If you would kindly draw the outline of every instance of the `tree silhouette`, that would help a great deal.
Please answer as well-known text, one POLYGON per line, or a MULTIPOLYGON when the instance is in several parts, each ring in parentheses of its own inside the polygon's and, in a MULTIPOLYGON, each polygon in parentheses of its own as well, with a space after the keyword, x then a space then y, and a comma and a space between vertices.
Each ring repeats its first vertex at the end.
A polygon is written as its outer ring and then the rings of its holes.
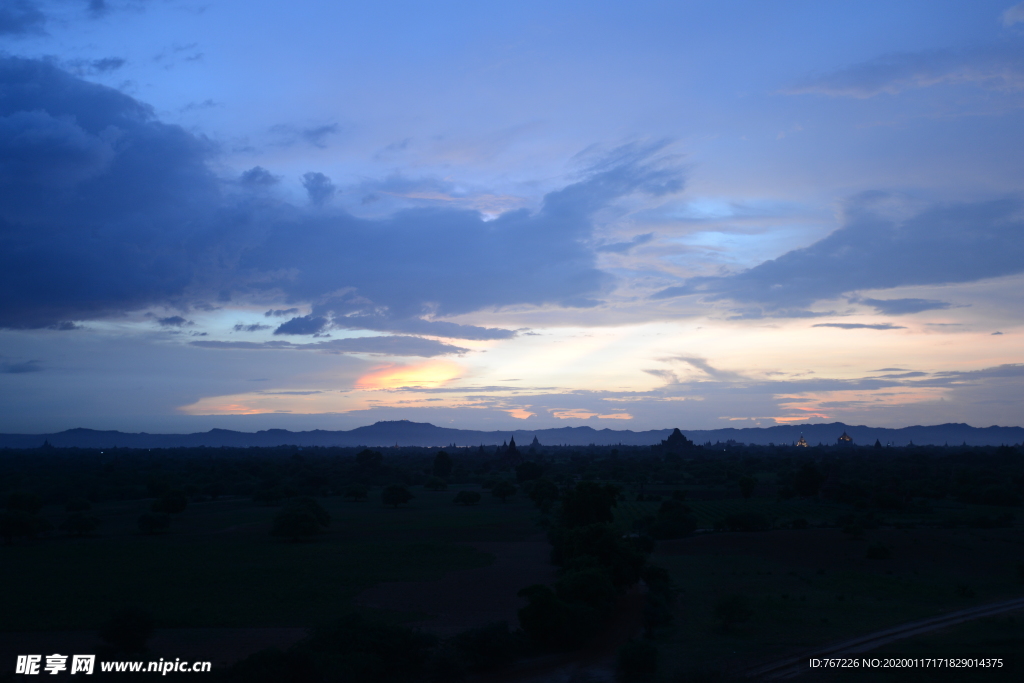
POLYGON ((465 505, 476 505, 481 499, 481 495, 479 492, 471 491, 460 491, 453 500, 456 504, 465 505))
POLYGON ((451 458, 443 449, 436 454, 433 465, 433 474, 435 477, 444 478, 450 476, 453 466, 453 462, 451 458))
POLYGON ((492 490, 492 494, 496 497, 500 498, 502 502, 506 502, 507 498, 515 495, 517 491, 517 487, 510 482, 504 480, 495 484, 492 490))
POLYGON ((382 501, 385 505, 389 505, 397 509, 398 506, 406 503, 414 497, 412 493, 407 490, 404 486, 396 485, 389 485, 382 492, 382 501))

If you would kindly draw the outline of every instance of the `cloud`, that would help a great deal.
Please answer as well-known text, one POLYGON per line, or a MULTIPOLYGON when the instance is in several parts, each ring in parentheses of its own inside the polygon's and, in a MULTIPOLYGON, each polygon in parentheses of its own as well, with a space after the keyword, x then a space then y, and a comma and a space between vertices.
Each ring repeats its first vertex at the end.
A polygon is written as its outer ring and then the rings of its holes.
POLYGON ((907 327, 895 325, 888 323, 873 324, 853 323, 818 323, 811 327, 828 327, 842 329, 867 329, 882 330, 905 329, 907 327))
POLYGON ((6 362, 0 363, 0 373, 7 374, 19 374, 39 372, 43 370, 38 360, 30 360, 21 362, 6 362))
POLYGON ((330 124, 304 129, 302 132, 302 137, 311 144, 319 148, 326 148, 326 141, 329 136, 337 133, 339 129, 338 124, 330 124))
POLYGON ((329 178, 322 173, 316 172, 307 172, 302 177, 302 183, 308 194, 311 203, 315 206, 320 206, 333 197, 336 192, 336 188, 329 178))
POLYGON ((1008 7, 1003 13, 1001 18, 1003 25, 1008 27, 1018 23, 1024 23, 1024 2, 1008 7))
POLYGON ((681 286, 667 288, 653 295, 655 299, 698 294, 710 300, 730 300, 742 304, 755 304, 767 315, 787 316, 819 300, 825 300, 860 290, 896 288, 900 286, 970 282, 1024 271, 1024 207, 1017 197, 984 202, 933 205, 902 220, 885 215, 879 207, 891 197, 883 193, 868 193, 849 201, 842 227, 809 247, 798 249, 734 275, 692 278, 681 286))
POLYGON ((42 33, 46 18, 37 5, 29 0, 0 0, 0 35, 18 35, 34 33, 42 33))
POLYGON ((381 336, 330 340, 306 344, 296 344, 284 341, 257 342, 196 341, 190 342, 192 346, 215 349, 256 350, 301 350, 320 351, 332 353, 360 353, 395 356, 433 357, 447 355, 462 355, 469 350, 434 340, 408 336, 381 336))
POLYGON ((326 331, 330 326, 329 320, 321 316, 307 315, 293 318, 283 323, 274 331, 273 335, 310 335, 319 334, 326 331))
POLYGON ((283 317, 297 313, 300 309, 292 307, 294 308, 282 309, 272 309, 265 312, 264 315, 266 317, 283 317))
POLYGON ((255 332, 269 329, 273 326, 258 324, 260 323, 248 324, 238 323, 231 328, 235 331, 250 332, 255 332))
MULTIPOLYGON (((447 208, 408 209, 383 219, 368 220, 341 213, 310 218, 299 227, 288 222, 275 229, 261 246, 245 252, 241 265, 265 273, 283 272, 280 278, 266 280, 263 286, 280 288, 292 300, 314 302, 314 316, 342 323, 350 315, 360 327, 379 319, 376 328, 478 338, 481 331, 444 327, 424 325, 420 318, 462 314, 486 308, 523 304, 586 307, 596 305, 613 284, 613 278, 596 267, 596 254, 587 245, 593 233, 593 215, 616 199, 637 192, 660 194, 677 191, 683 186, 679 170, 659 156, 664 145, 626 145, 596 162, 580 181, 546 195, 538 212, 509 211, 490 221, 476 211, 447 208)), ((509 334, 489 332, 488 337, 509 334)))
POLYGON ((1024 51, 1016 43, 1001 46, 960 50, 937 50, 922 52, 889 54, 809 79, 785 90, 786 94, 818 94, 836 97, 869 98, 884 94, 896 95, 907 90, 946 84, 971 84, 991 90, 1019 90, 1024 88, 1024 51))
POLYGON ((951 308, 951 304, 940 301, 915 298, 887 299, 853 298, 851 303, 859 303, 873 307, 880 313, 887 315, 900 315, 911 314, 931 310, 942 310, 951 308))
POLYGON ((707 360, 695 357, 685 357, 682 356, 671 359, 684 362, 701 371, 713 379, 721 381, 736 381, 746 379, 741 375, 734 372, 720 370, 711 366, 707 360))
POLYGON ((196 254, 208 254, 214 237, 213 210, 220 202, 219 186, 205 164, 210 145, 180 128, 156 122, 150 108, 115 90, 85 82, 43 61, 4 57, 0 59, 0 196, 0 228, 6 240, 0 254, 0 283, 5 293, 0 302, 0 327, 45 327, 59 321, 88 319, 167 301, 183 294, 198 266, 196 254))
POLYGON ((598 247, 595 251, 607 253, 626 253, 635 247, 645 244, 653 240, 655 233, 648 233, 635 236, 631 241, 608 244, 598 247))
MULTIPOLYGON (((359 218, 326 203, 335 186, 324 174, 308 173, 303 179, 315 210, 267 200, 262 191, 273 178, 265 169, 252 168, 240 178, 219 178, 212 172, 217 149, 202 137, 156 119, 151 108, 118 91, 85 81, 45 61, 0 57, 0 197, 0 228, 6 240, 0 254, 0 328, 38 328, 69 320, 86 321, 162 305, 181 310, 214 301, 278 299, 276 310, 303 309, 335 326, 466 339, 504 339, 515 331, 448 323, 445 317, 515 305, 593 307, 612 289, 615 279, 597 267, 593 232, 596 213, 634 193, 664 195, 684 187, 678 160, 666 154, 666 143, 634 143, 588 157, 575 182, 546 195, 537 211, 509 210, 496 217, 449 205, 403 210, 381 218, 359 218)), ((282 334, 302 324, 286 323, 282 334)))
POLYGON ((174 327, 193 326, 195 322, 187 320, 181 316, 171 316, 157 319, 158 324, 164 327, 174 327))
POLYGON ((256 166, 240 174, 240 181, 243 185, 252 188, 265 188, 270 187, 280 182, 280 178, 272 174, 267 170, 260 166, 256 166))

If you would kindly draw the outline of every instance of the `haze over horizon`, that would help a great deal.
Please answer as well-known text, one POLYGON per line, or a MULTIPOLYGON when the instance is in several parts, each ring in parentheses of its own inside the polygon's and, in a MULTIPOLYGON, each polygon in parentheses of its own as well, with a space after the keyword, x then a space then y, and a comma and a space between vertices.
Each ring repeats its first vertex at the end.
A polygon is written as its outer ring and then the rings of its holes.
POLYGON ((1024 399, 1024 2, 869 2, 840 7, 811 2, 411 3, 376 4, 0 0, 0 433, 46 433, 75 428, 177 433, 222 429, 346 430, 384 420, 409 420, 465 429, 537 429, 581 425, 617 429, 757 427, 811 421, 890 427, 950 423, 1020 426, 1024 399))

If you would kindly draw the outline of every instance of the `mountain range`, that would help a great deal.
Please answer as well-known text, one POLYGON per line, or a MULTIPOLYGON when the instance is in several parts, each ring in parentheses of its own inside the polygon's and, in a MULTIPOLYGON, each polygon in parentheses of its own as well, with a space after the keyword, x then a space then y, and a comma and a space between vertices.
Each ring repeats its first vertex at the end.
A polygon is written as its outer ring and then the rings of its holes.
MULTIPOLYGON (((482 431, 438 427, 432 424, 402 420, 380 422, 346 431, 315 430, 294 432, 282 429, 261 430, 253 433, 220 429, 188 434, 164 434, 130 433, 79 428, 48 434, 0 434, 0 448, 35 448, 47 443, 55 447, 105 448, 119 447, 136 448, 218 447, 317 446, 371 447, 408 446, 431 447, 497 445, 514 438, 522 446, 530 444, 535 436, 542 445, 556 446, 619 445, 641 446, 658 444, 671 433, 671 429, 640 431, 603 429, 597 430, 587 426, 528 430, 482 431)), ((842 433, 847 433, 857 445, 873 445, 877 439, 882 445, 905 446, 911 443, 918 445, 1010 445, 1024 443, 1024 427, 993 427, 979 428, 960 423, 892 429, 835 423, 782 425, 764 428, 729 428, 709 430, 683 430, 685 435, 697 444, 733 441, 748 444, 793 444, 802 435, 810 445, 834 444, 842 433)))

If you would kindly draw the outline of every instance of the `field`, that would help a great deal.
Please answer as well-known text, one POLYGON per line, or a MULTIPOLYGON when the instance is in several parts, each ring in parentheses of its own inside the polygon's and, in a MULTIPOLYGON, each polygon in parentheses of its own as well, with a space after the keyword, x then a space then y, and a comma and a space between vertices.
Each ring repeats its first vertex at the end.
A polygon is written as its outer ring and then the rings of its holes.
POLYGON ((271 523, 279 508, 256 506, 250 500, 232 499, 193 504, 173 520, 170 533, 154 536, 139 535, 135 519, 150 506, 148 501, 106 504, 92 510, 103 522, 96 536, 78 539, 55 535, 2 548, 0 579, 7 588, 0 604, 0 628, 7 631, 83 629, 99 627, 114 606, 127 604, 142 605, 153 612, 162 627, 305 626, 352 609, 354 596, 380 582, 436 579, 453 570, 487 566, 494 557, 471 546, 475 541, 515 541, 538 535, 533 508, 515 498, 504 504, 488 496, 480 505, 467 508, 452 504, 453 491, 433 492, 418 489, 412 502, 397 509, 382 506, 378 497, 362 502, 350 502, 337 497, 319 499, 333 517, 328 532, 311 541, 293 543, 270 537, 271 523))

